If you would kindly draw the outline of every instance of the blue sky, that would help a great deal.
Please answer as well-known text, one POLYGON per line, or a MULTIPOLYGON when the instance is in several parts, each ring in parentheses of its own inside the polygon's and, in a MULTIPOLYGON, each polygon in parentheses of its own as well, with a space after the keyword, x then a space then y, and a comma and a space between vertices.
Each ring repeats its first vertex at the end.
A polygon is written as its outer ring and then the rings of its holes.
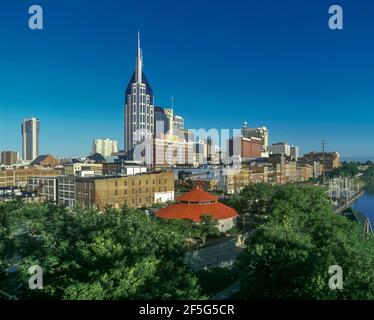
POLYGON ((244 120, 251 126, 268 126, 272 142, 284 141, 301 146, 302 152, 318 150, 322 139, 328 140, 328 150, 337 150, 344 156, 374 156, 374 5, 373 1, 277 0, 260 1, 244 0, 219 1, 203 0, 174 1, 164 0, 123 1, 117 0, 96 1, 50 0, 3 0, 0 11, 0 150, 21 150, 20 124, 24 117, 36 116, 41 120, 41 153, 50 153, 60 156, 83 156, 90 152, 92 139, 102 137, 117 139, 123 147, 123 116, 124 90, 135 66, 136 34, 139 28, 141 33, 145 72, 154 90, 156 105, 169 106, 173 94, 175 111, 183 116, 188 128, 240 128, 244 120), (344 31, 331 31, 328 27, 328 7, 333 4, 341 4, 344 10, 344 31), (33 4, 42 5, 44 12, 44 31, 33 31, 28 28, 28 7, 33 4))

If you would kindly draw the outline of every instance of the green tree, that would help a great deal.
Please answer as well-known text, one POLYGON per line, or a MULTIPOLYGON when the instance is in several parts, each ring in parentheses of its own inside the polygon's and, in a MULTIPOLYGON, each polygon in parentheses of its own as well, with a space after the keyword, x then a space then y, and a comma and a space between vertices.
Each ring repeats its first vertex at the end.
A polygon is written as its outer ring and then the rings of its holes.
POLYGON ((240 275, 241 287, 240 296, 246 299, 374 299, 374 241, 373 236, 364 235, 358 224, 350 221, 344 217, 333 214, 323 189, 314 187, 279 186, 267 203, 266 210, 270 217, 257 228, 256 232, 250 234, 245 251, 238 261, 237 267, 240 275), (331 290, 327 284, 331 275, 327 272, 332 265, 342 266, 344 286, 343 290, 331 290))
POLYGON ((254 231, 257 227, 265 222, 269 218, 269 214, 267 208, 269 201, 273 196, 279 187, 268 184, 261 183, 259 184, 252 184, 247 186, 239 193, 235 195, 230 199, 226 203, 230 206, 236 209, 240 215, 238 222, 238 228, 245 231, 254 231))
POLYGON ((194 299, 203 298, 196 278, 192 272, 184 263, 186 237, 179 229, 160 221, 149 218, 141 211, 125 208, 118 210, 108 207, 104 213, 76 208, 70 211, 65 208, 48 203, 44 204, 22 204, 19 200, 0 204, 0 289, 23 299, 34 298, 65 299, 194 299), (33 265, 42 266, 44 273, 44 290, 29 290, 28 285, 29 275, 26 270, 33 265))
POLYGON ((218 228, 218 222, 217 220, 213 218, 213 216, 209 214, 204 214, 206 215, 201 216, 201 220, 199 224, 197 226, 198 234, 204 245, 206 244, 206 240, 208 237, 215 236, 219 236, 220 232, 218 228))

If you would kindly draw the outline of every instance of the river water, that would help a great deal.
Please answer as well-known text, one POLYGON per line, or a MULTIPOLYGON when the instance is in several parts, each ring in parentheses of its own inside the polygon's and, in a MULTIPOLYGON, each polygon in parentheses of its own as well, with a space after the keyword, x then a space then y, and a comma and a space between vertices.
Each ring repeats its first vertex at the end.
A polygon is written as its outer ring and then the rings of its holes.
POLYGON ((374 224, 374 186, 371 186, 366 189, 366 193, 361 197, 353 204, 353 208, 358 211, 362 213, 367 217, 369 218, 372 224, 374 224))

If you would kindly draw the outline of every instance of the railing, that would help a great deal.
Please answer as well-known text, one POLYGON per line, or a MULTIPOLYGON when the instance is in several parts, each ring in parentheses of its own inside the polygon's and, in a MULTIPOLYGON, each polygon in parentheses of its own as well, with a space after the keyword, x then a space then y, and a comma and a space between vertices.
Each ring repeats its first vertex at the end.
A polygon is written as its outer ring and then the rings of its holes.
POLYGON ((338 214, 347 209, 351 206, 353 202, 354 202, 358 199, 366 192, 363 191, 361 191, 359 192, 351 198, 344 204, 335 208, 334 209, 334 213, 338 214))

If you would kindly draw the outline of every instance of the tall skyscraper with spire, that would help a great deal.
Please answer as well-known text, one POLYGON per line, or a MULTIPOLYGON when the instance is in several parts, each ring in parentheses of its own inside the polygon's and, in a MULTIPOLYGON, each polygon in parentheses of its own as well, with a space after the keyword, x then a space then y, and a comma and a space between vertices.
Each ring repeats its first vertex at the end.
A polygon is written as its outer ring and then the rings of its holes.
POLYGON ((143 60, 142 51, 140 45, 140 34, 138 31, 138 44, 135 70, 126 89, 125 96, 125 127, 124 131, 125 151, 129 153, 134 149, 136 145, 146 138, 147 136, 151 137, 154 133, 154 102, 153 91, 143 71, 143 60))

